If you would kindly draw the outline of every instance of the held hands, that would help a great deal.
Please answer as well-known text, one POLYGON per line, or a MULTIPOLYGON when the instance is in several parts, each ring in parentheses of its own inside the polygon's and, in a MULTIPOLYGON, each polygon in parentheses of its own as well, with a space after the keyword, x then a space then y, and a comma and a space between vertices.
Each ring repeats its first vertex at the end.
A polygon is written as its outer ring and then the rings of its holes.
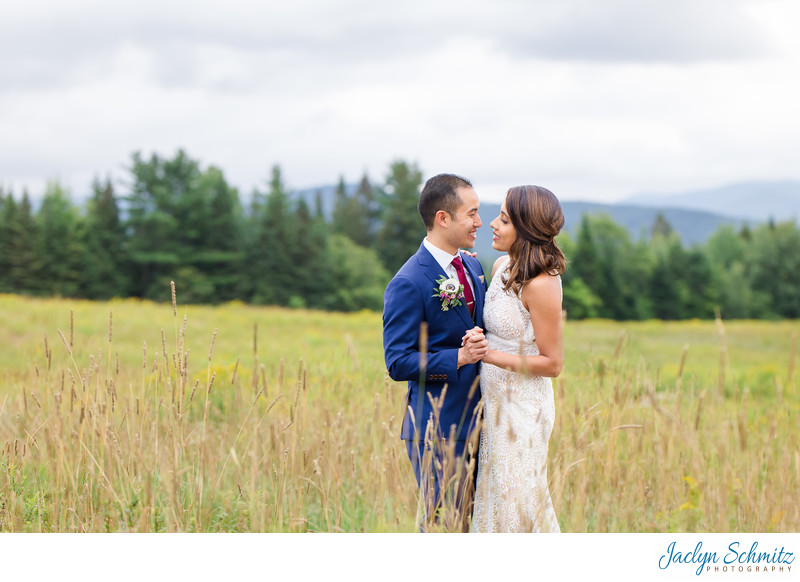
POLYGON ((462 346, 459 350, 458 355, 458 366, 476 363, 485 357, 488 353, 488 342, 481 328, 476 327, 467 331, 462 339, 462 346))

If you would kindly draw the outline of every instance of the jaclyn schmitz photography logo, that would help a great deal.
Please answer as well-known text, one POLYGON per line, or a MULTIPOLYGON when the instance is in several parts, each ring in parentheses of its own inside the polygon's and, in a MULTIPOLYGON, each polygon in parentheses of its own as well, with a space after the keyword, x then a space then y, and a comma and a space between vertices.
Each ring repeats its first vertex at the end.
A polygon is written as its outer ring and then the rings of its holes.
POLYGON ((683 565, 696 565, 695 575, 739 572, 744 573, 765 573, 786 574, 791 573, 796 554, 782 545, 769 549, 765 547, 759 547, 758 541, 754 541, 749 547, 738 541, 731 542, 723 551, 711 550, 704 550, 702 541, 698 542, 694 548, 682 548, 674 541, 668 545, 665 553, 659 558, 658 565, 661 570, 677 570, 683 565))

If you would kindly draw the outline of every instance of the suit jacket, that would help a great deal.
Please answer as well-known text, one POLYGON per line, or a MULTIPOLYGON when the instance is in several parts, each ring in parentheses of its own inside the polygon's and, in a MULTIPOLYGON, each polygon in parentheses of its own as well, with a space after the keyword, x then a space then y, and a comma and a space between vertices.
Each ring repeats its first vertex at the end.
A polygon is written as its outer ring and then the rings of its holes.
POLYGON ((400 438, 412 440, 417 429, 420 439, 424 439, 426 426, 434 411, 429 396, 440 400, 440 412, 436 429, 440 436, 449 437, 452 425, 456 427, 456 439, 465 441, 474 424, 474 408, 480 398, 480 392, 476 387, 471 398, 469 392, 479 372, 479 363, 457 367, 457 355, 464 333, 475 326, 483 327, 483 308, 486 289, 485 277, 480 262, 475 258, 461 255, 466 270, 472 279, 476 304, 474 322, 463 298, 460 306, 443 311, 440 298, 433 296, 438 287, 437 279, 447 275, 424 245, 420 245, 418 252, 407 261, 387 286, 384 297, 383 324, 383 340, 386 366, 393 381, 408 381, 407 406, 400 438), (424 321, 427 325, 426 369, 421 369, 420 328, 424 321), (440 399, 446 386, 444 401, 440 399))

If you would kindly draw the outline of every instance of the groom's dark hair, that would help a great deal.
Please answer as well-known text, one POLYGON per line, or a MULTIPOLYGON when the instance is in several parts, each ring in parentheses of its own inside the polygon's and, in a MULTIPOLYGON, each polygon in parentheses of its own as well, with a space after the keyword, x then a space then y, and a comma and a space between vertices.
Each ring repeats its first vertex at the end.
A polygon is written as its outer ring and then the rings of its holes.
POLYGON ((472 188, 471 182, 463 177, 452 174, 438 174, 427 181, 422 190, 418 206, 418 211, 428 232, 433 229, 436 213, 440 210, 444 210, 453 217, 463 202, 455 190, 458 188, 472 188))

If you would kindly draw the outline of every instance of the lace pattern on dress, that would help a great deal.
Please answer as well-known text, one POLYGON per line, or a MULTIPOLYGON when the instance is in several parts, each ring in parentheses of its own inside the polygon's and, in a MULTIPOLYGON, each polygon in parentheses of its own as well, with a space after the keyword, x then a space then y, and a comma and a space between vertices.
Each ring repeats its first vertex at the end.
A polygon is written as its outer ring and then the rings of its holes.
MULTIPOLYGON (((484 405, 477 482, 472 525, 472 532, 530 532, 535 531, 560 532, 547 485, 547 448, 555 417, 554 397, 550 378, 525 375, 484 363, 481 368, 480 386, 484 405)), ((484 328, 490 348, 512 354, 535 355, 539 353, 530 316, 519 297, 510 289, 507 293, 503 288, 509 264, 507 259, 492 281, 486 296, 484 311, 484 328)))

